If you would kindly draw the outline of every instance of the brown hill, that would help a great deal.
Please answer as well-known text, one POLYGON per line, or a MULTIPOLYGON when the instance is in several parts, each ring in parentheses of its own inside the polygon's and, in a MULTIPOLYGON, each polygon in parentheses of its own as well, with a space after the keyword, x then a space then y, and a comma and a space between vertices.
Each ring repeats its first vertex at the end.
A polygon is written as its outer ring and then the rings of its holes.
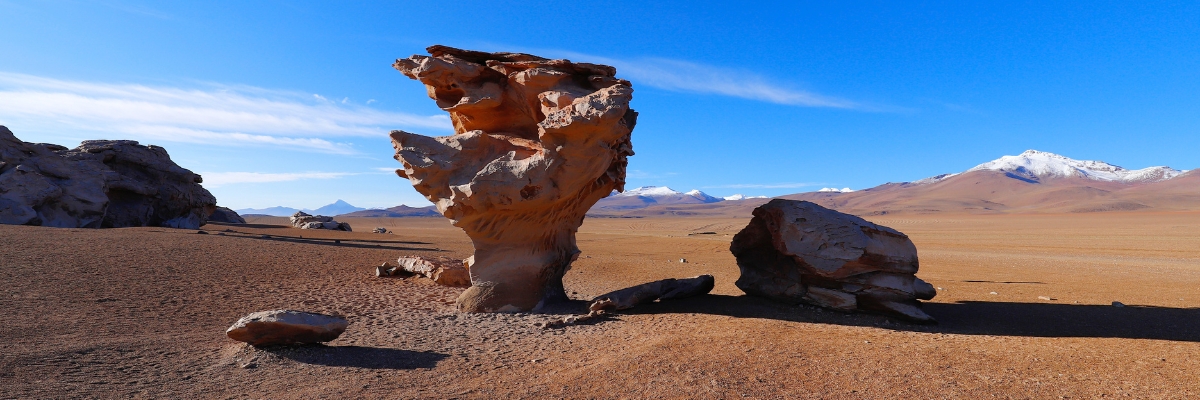
MULTIPOLYGON (((788 199, 811 201, 826 207, 857 215, 952 213, 990 214, 995 213, 1066 213, 1143 210, 1166 211, 1200 210, 1200 172, 1193 171, 1169 180, 1154 182, 1133 182, 1127 183, 1070 177, 1032 179, 999 171, 978 170, 964 173, 930 183, 889 183, 872 188, 850 193, 813 192, 779 196, 788 199)), ((626 212, 609 211, 592 215, 611 217, 689 216, 716 216, 747 217, 754 208, 764 203, 765 198, 694 205, 653 206, 626 212)))
POLYGON ((339 215, 336 217, 362 217, 367 218, 390 217, 436 217, 441 216, 437 211, 433 205, 422 207, 411 207, 404 205, 384 209, 373 209, 363 210, 339 215))

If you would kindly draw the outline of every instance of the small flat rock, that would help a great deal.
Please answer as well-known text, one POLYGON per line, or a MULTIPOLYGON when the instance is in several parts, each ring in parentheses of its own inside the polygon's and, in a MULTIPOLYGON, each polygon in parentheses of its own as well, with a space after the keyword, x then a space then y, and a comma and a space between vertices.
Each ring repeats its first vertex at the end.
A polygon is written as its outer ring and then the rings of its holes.
POLYGON ((1125 307, 1126 305, 1118 301, 1114 301, 1111 303, 1113 307, 1125 307))
POLYGON ((1038 296, 1038 299, 1046 301, 1053 301, 1058 299, 1046 296, 1038 296))
POLYGON ((316 313, 291 310, 272 310, 252 313, 238 320, 227 331, 227 336, 234 340, 245 342, 257 347, 262 346, 316 343, 332 341, 345 331, 350 323, 344 318, 316 313))

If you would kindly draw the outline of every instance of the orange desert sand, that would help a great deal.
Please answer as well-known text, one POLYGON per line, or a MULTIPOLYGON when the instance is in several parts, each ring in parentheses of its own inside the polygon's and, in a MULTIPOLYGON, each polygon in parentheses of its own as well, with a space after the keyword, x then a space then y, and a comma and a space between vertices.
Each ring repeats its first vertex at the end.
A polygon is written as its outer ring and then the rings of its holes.
POLYGON ((663 278, 714 274, 717 286, 710 295, 643 305, 600 321, 545 330, 533 326, 563 315, 458 313, 453 302, 462 289, 437 286, 424 279, 375 278, 374 267, 404 255, 465 257, 471 254, 469 238, 443 218, 346 218, 358 233, 288 228, 286 218, 252 217, 247 225, 208 224, 198 231, 163 228, 71 229, 0 225, 0 313, 0 398, 905 398, 1095 398, 1099 397, 1180 398, 1200 396, 1200 212, 1137 212, 993 215, 877 215, 867 219, 911 235, 922 262, 918 276, 941 289, 925 309, 939 325, 914 325, 872 315, 844 314, 807 306, 788 306, 744 295, 733 285, 739 271, 728 249, 731 237, 748 223, 749 215, 679 218, 587 218, 577 238, 582 254, 564 279, 571 298, 586 300, 609 291, 663 278), (324 346, 257 349, 225 337, 225 329, 248 312, 282 308, 345 315, 352 323, 344 335, 324 346), (365 233, 377 225, 395 231, 392 235, 365 233))

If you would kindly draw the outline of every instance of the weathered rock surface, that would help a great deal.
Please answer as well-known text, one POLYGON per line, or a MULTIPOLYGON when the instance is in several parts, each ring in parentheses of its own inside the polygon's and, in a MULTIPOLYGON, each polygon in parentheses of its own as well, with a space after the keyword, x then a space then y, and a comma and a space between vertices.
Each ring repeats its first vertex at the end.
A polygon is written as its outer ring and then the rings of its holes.
MULTIPOLYGON (((471 279, 465 262, 461 260, 455 260, 431 258, 415 256, 407 256, 398 258, 398 266, 395 270, 419 275, 428 278, 441 285, 457 287, 471 287, 471 279)), ((396 274, 393 272, 388 275, 396 274)))
POLYGON ((227 331, 227 336, 231 339, 248 343, 255 346, 285 345, 327 342, 335 339, 346 330, 349 324, 347 320, 340 317, 308 312, 289 310, 273 310, 252 313, 236 321, 227 331))
POLYGON ((623 310, 631 308, 639 304, 662 300, 675 299, 707 294, 714 288, 715 280, 712 275, 701 275, 696 277, 679 279, 669 278, 615 291, 596 297, 588 308, 592 311, 603 310, 623 310))
POLYGON ((6 127, 0 126, 0 224, 29 225, 80 228, 96 228, 150 226, 197 229, 214 210, 216 199, 200 185, 202 177, 176 165, 162 147, 140 145, 137 141, 119 140, 89 140, 74 149, 52 144, 20 142, 6 127))
POLYGON ((436 104, 449 113, 457 134, 433 138, 400 131, 391 132, 397 160, 405 167, 396 174, 409 179, 415 189, 435 204, 438 211, 467 233, 475 246, 474 263, 469 267, 472 286, 458 298, 458 309, 470 312, 525 311, 568 299, 562 287, 562 276, 579 253, 574 236, 589 208, 614 190, 624 191, 626 159, 633 154, 630 138, 638 114, 629 108, 633 90, 629 82, 615 77, 615 69, 609 66, 550 59, 520 53, 488 53, 436 46, 427 49, 432 56, 417 55, 396 61, 394 67, 408 77, 421 81, 436 104))
POLYGON ((212 214, 207 217, 207 221, 214 222, 238 224, 245 224, 246 220, 233 210, 226 207, 216 207, 212 214))
POLYGON ((746 228, 734 236, 730 249, 736 258, 741 274, 735 285, 748 294, 766 297, 791 304, 806 303, 847 312, 865 311, 883 314, 918 322, 934 322, 933 318, 922 311, 918 300, 930 300, 937 294, 933 286, 915 277, 918 267, 917 250, 909 238, 899 231, 872 223, 857 217, 824 208, 811 202, 776 199, 754 210, 754 217, 746 228))
POLYGON ((324 229, 329 230, 352 231, 351 226, 347 223, 334 221, 332 217, 324 216, 316 216, 308 214, 302 211, 298 211, 290 217, 290 221, 293 227, 304 229, 324 229))

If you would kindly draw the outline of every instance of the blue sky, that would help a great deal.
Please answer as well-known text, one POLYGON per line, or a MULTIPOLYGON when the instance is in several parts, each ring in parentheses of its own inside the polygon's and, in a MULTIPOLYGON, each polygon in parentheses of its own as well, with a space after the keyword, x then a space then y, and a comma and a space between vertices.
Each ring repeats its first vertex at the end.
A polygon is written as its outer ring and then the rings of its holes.
POLYGON ((856 2, 852 4, 689 2, 349 2, 256 1, 154 2, 131 1, 0 1, 0 121, 25 141, 74 145, 87 138, 133 139, 166 147, 180 165, 202 174, 221 204, 235 208, 285 206, 314 208, 341 198, 363 207, 428 204, 407 182, 386 171, 397 168, 387 134, 392 128, 430 135, 451 134, 448 118, 426 96, 422 86, 390 68, 392 62, 436 44, 491 51, 516 51, 613 65, 635 86, 634 108, 640 112, 628 184, 703 190, 711 195, 781 195, 832 186, 862 188, 963 170, 998 157, 1035 149, 1135 168, 1162 165, 1188 170, 1200 164, 1200 2, 856 2))

